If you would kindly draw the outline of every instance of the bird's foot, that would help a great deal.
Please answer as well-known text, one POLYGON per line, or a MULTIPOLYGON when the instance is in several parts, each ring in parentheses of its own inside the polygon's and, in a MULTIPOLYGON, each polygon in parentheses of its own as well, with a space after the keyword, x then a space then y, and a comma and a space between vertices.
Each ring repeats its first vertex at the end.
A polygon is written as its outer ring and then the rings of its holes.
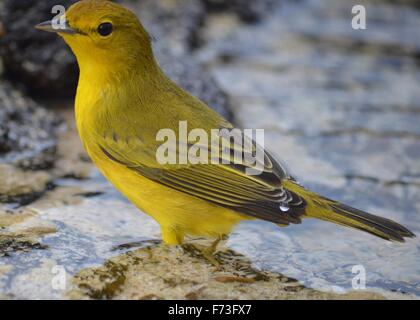
MULTIPOLYGON (((216 268, 216 271, 218 271, 221 269, 221 265, 219 261, 216 259, 215 255, 217 248, 217 243, 216 246, 215 247, 213 243, 210 247, 205 248, 202 252, 203 257, 211 264, 216 268)), ((219 241, 216 242, 218 243, 219 241)))
POLYGON ((202 256, 203 257, 212 265, 216 268, 216 271, 219 271, 221 269, 221 265, 219 261, 216 259, 215 254, 217 250, 218 245, 222 239, 221 238, 217 238, 210 246, 206 246, 198 244, 194 244, 194 247, 198 250, 199 250, 202 256))
POLYGON ((205 249, 202 253, 202 255, 207 261, 207 262, 211 264, 215 269, 214 271, 220 271, 221 269, 221 265, 219 261, 217 260, 213 254, 208 254, 205 249))

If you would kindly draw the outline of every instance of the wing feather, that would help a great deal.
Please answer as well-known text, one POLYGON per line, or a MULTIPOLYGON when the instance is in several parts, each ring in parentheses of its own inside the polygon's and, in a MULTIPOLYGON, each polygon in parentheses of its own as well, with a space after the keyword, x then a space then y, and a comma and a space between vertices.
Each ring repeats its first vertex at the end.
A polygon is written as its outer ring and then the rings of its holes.
MULTIPOLYGON (((304 213, 305 201, 296 194, 285 188, 282 184, 282 179, 290 178, 285 171, 268 152, 264 151, 263 172, 259 175, 249 175, 245 172, 249 165, 245 163, 234 163, 232 158, 236 149, 238 153, 238 145, 234 143, 229 144, 230 152, 219 152, 220 159, 228 157, 230 164, 219 162, 220 163, 175 165, 159 165, 155 159, 150 159, 151 150, 146 150, 142 141, 136 141, 135 136, 128 139, 119 139, 119 135, 113 134, 109 137, 103 137, 100 141, 100 148, 108 158, 121 164, 141 175, 168 187, 233 210, 243 214, 281 224, 300 223, 300 217, 304 213), (143 158, 149 154, 148 160, 143 158), (157 165, 152 165, 154 160, 157 165)), ((251 139, 251 150, 239 149, 243 156, 247 152, 255 152, 256 143, 251 139)))

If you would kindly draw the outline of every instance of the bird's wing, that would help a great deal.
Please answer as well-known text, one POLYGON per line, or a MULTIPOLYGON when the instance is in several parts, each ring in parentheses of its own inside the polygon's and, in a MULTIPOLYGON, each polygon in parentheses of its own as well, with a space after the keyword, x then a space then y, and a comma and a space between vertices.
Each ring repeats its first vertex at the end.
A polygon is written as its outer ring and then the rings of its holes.
MULTIPOLYGON (((286 178, 291 179, 282 168, 268 152, 263 151, 264 158, 261 169, 261 175, 248 175, 246 170, 251 166, 245 162, 235 163, 232 158, 236 151, 242 152, 245 158, 245 153, 254 152, 257 145, 252 139, 246 138, 251 144, 251 149, 244 147, 246 143, 242 146, 229 142, 229 152, 219 152, 219 164, 214 164, 215 160, 208 164, 163 165, 154 164, 150 157, 155 155, 138 140, 132 137, 128 139, 119 139, 114 136, 110 138, 104 137, 100 141, 100 148, 108 158, 123 165, 132 170, 158 183, 185 193, 250 216, 280 224, 300 223, 300 217, 304 212, 305 202, 301 197, 282 186, 282 180, 286 178)), ((214 158, 209 149, 209 161, 214 158)), ((178 156, 181 148, 176 150, 178 156)))

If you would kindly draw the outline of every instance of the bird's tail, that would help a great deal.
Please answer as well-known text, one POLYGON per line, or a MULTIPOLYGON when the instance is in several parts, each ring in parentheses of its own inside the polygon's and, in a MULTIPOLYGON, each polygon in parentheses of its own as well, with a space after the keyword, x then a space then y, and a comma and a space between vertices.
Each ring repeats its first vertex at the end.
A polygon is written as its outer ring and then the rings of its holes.
POLYGON ((335 223, 341 225, 361 230, 387 240, 391 240, 395 241, 404 242, 404 237, 416 237, 412 232, 403 226, 389 219, 383 218, 360 210, 330 199, 324 197, 310 191, 291 181, 284 181, 286 188, 294 192, 306 200, 307 205, 305 209, 305 216, 319 219, 335 223))

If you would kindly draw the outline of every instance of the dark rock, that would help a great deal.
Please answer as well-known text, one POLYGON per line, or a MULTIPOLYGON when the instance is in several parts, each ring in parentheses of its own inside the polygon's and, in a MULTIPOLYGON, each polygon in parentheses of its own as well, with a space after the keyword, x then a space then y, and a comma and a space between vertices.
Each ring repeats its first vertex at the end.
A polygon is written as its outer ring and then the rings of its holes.
MULTIPOLYGON (((402 5, 411 6, 415 8, 416 8, 420 9, 420 2, 417 0, 382 0, 382 2, 386 3, 402 5)), ((381 0, 377 1, 380 2, 381 0)))
POLYGON ((44 169, 52 166, 55 159, 56 135, 56 131, 59 121, 55 115, 39 106, 36 102, 24 96, 9 83, 5 82, 0 83, 0 163, 14 164, 23 168, 29 169, 44 169))
POLYGON ((21 252, 27 252, 33 250, 47 249, 47 246, 31 240, 29 239, 14 237, 0 234, 0 257, 8 256, 12 253, 21 252))
POLYGON ((251 23, 257 22, 268 13, 270 12, 270 10, 280 3, 280 0, 260 0, 256 1, 240 0, 202 0, 203 2, 210 11, 229 11, 234 13, 238 15, 244 22, 251 23))
POLYGON ((0 20, 0 38, 5 35, 5 30, 2 22, 0 20))
POLYGON ((192 0, 145 0, 133 2, 125 0, 121 3, 133 10, 139 17, 142 23, 151 35, 154 40, 154 44, 156 48, 164 47, 169 49, 174 53, 188 53, 195 43, 198 29, 200 28, 206 18, 207 13, 204 6, 200 1, 192 0))
MULTIPOLYGON (((38 1, 34 0, 17 1, 13 0, 0 0, 1 11, 0 19, 3 23, 3 30, 4 36, 0 38, 0 55, 3 60, 6 76, 12 80, 25 84, 32 94, 52 96, 74 95, 77 78, 77 65, 75 59, 62 40, 56 35, 38 31, 33 27, 38 23, 50 19, 54 16, 51 12, 52 7, 57 4, 55 0, 38 1)), ((63 0, 58 3, 66 7, 77 1, 71 0, 63 0)))

